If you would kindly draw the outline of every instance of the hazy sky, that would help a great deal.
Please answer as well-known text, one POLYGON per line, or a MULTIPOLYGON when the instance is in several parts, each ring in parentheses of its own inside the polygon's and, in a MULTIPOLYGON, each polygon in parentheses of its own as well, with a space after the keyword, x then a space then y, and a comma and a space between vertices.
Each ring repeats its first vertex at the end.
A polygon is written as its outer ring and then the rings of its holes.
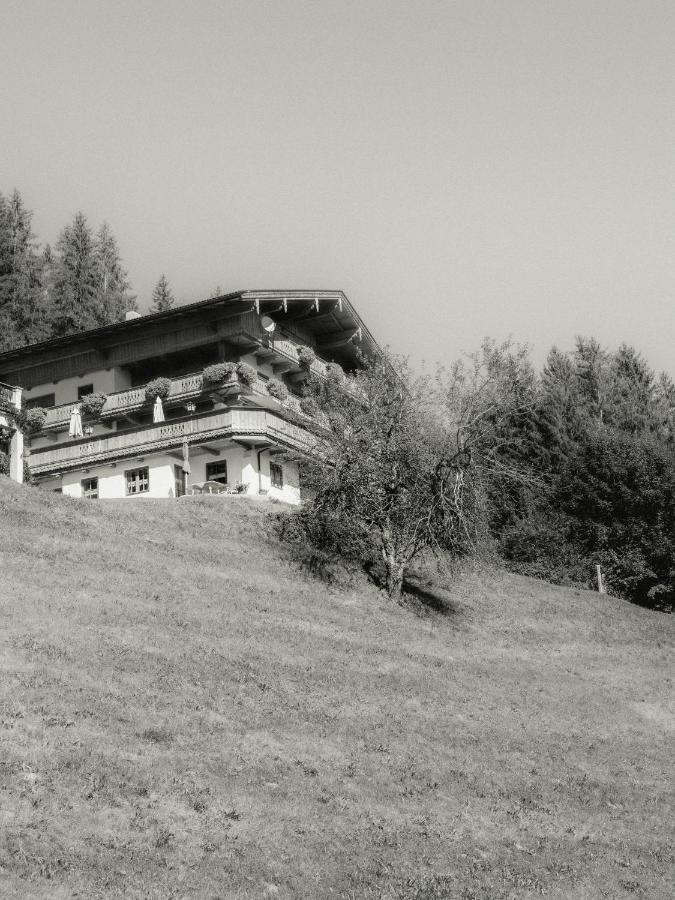
POLYGON ((220 0, 0 1, 0 191, 22 190, 40 239, 51 242, 78 209, 96 226, 106 218, 117 237, 142 309, 160 273, 166 273, 179 300, 202 300, 213 288, 343 288, 379 341, 419 359, 450 361, 488 336, 531 342, 538 362, 552 343, 571 349, 575 333, 593 334, 609 346, 632 341, 655 367, 675 371, 675 6, 674 0, 454 0, 312 0, 220 0))

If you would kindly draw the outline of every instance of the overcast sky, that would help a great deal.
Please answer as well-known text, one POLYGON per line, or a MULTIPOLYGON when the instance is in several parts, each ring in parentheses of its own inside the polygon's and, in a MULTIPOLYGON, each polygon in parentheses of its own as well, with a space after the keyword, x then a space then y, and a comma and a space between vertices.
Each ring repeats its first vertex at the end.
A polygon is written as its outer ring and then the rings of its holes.
POLYGON ((180 301, 203 299, 219 286, 225 291, 249 288, 342 288, 380 341, 419 360, 448 361, 476 348, 484 335, 531 343, 538 362, 553 343, 569 350, 577 333, 593 335, 609 346, 633 342, 655 367, 675 373, 675 8, 674 0, 440 0, 268 0, 136 0, 125 2, 3 0, 0 9, 0 191, 22 190, 40 240, 52 242, 78 209, 97 227, 105 218, 116 233, 141 308, 147 308, 153 285, 164 271, 180 301))

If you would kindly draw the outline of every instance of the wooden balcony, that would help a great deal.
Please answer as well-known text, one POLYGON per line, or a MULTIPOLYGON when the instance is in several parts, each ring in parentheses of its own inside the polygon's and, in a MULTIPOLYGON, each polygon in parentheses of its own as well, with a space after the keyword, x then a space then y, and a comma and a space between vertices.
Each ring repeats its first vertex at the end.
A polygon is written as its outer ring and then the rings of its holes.
MULTIPOLYGON (((152 405, 145 397, 144 386, 110 394, 108 395, 101 414, 101 420, 110 420, 138 412, 144 407, 150 410, 152 405)), ((178 404, 198 397, 204 392, 202 374, 197 373, 172 380, 169 396, 166 401, 166 405, 178 404)), ((68 427, 72 411, 79 403, 73 402, 48 409, 43 429, 47 431, 62 430, 68 427)), ((235 377, 225 388, 232 394, 241 386, 235 377)))
POLYGON ((115 432, 109 435, 70 441, 54 447, 36 449, 31 452, 30 461, 31 471, 38 476, 103 464, 125 458, 142 456, 179 447, 186 441, 191 445, 198 445, 210 441, 228 438, 251 444, 273 445, 301 452, 311 452, 313 437, 308 431, 268 409, 250 409, 240 407, 220 410, 198 416, 183 418, 164 423, 115 432))

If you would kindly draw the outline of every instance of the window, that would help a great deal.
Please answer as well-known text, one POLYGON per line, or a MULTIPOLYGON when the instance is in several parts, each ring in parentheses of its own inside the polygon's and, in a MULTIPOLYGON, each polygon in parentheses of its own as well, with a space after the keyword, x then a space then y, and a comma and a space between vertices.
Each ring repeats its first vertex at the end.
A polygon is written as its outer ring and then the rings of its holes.
POLYGON ((98 499, 98 477, 83 479, 81 483, 83 497, 87 499, 98 499))
POLYGON ((50 408, 55 406, 55 393, 42 395, 29 399, 27 399, 25 405, 27 409, 38 408, 50 408))
POLYGON ((218 482, 225 485, 228 483, 227 474, 227 464, 225 460, 218 461, 206 464, 206 479, 209 480, 218 482))
POLYGON ((83 397, 93 393, 94 392, 94 388, 93 384, 82 385, 78 386, 78 400, 81 400, 83 397))
POLYGON ((125 471, 126 489, 127 495, 133 495, 149 491, 149 470, 147 466, 132 470, 125 471))
POLYGON ((281 466, 274 463, 270 463, 270 472, 271 486, 275 488, 283 488, 283 470, 281 466))

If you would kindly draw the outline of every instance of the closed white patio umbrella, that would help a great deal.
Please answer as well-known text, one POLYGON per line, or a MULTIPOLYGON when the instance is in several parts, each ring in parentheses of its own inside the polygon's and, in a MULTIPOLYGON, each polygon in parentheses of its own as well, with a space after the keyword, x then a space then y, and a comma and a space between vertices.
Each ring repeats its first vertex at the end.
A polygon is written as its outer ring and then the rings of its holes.
POLYGON ((163 410, 163 405, 161 397, 157 396, 154 404, 153 411, 153 422, 156 423, 164 422, 165 418, 163 410))
POLYGON ((83 432, 82 423, 79 405, 76 405, 73 409, 71 413, 69 429, 69 437, 83 437, 83 432))
POLYGON ((182 471, 187 475, 191 474, 190 464, 189 459, 189 446, 187 440, 184 440, 183 445, 183 456, 182 471))

